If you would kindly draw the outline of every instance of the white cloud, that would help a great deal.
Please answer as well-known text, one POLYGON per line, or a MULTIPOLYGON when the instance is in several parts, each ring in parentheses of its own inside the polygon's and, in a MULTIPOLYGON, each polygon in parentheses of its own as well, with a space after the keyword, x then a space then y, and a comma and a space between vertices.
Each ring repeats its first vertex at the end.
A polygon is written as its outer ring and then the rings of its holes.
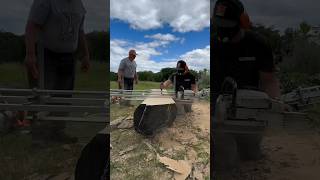
POLYGON ((111 0, 110 5, 110 11, 111 18, 118 19, 129 23, 132 28, 145 30, 159 28, 168 23, 175 31, 181 32, 198 31, 210 26, 210 1, 208 0, 165 0, 137 0, 133 1, 121 0, 111 0))
POLYGON ((173 34, 166 34, 156 33, 158 34, 151 35, 147 35, 144 37, 149 38, 162 41, 176 41, 180 39, 180 38, 175 37, 173 34))
POLYGON ((115 39, 110 41, 110 65, 111 71, 116 72, 118 68, 120 61, 124 58, 128 56, 128 51, 133 48, 137 51, 138 55, 136 58, 136 62, 138 67, 137 70, 140 71, 150 71, 157 72, 166 67, 175 67, 177 60, 182 59, 186 60, 190 68, 196 70, 201 70, 205 68, 210 69, 210 45, 202 49, 197 49, 187 52, 176 58, 169 59, 163 60, 159 62, 152 59, 152 56, 158 56, 168 52, 167 48, 161 52, 157 50, 158 48, 166 45, 170 43, 170 41, 163 41, 157 40, 147 43, 135 42, 131 42, 124 40, 115 39))
POLYGON ((203 70, 204 68, 209 69, 210 69, 210 45, 209 45, 202 49, 196 49, 188 52, 180 56, 180 57, 186 61, 190 69, 199 70, 203 70))
POLYGON ((181 38, 180 40, 180 44, 184 44, 185 40, 185 38, 181 38))

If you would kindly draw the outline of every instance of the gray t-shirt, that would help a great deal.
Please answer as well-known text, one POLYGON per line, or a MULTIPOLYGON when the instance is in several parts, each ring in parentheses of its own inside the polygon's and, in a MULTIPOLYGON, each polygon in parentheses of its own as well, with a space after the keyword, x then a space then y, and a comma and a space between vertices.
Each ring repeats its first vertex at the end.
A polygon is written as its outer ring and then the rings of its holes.
POLYGON ((123 71, 123 76, 127 78, 134 78, 134 76, 136 72, 136 68, 137 66, 135 61, 130 61, 128 57, 123 59, 122 59, 119 66, 119 70, 123 71))
POLYGON ((81 0, 34 0, 30 11, 28 20, 33 22, 41 26, 42 30, 39 37, 39 41, 47 48, 55 52, 59 52, 64 53, 73 52, 77 49, 78 45, 79 33, 83 28, 83 24, 86 11, 81 0))

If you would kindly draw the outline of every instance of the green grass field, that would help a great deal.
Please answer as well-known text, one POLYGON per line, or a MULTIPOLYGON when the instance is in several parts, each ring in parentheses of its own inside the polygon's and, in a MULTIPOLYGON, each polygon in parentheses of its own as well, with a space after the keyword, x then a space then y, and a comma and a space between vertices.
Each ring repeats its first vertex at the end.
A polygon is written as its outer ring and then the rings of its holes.
MULTIPOLYGON (((75 89, 80 90, 99 90, 103 91, 108 89, 107 85, 107 78, 109 73, 107 67, 107 63, 102 63, 91 61, 91 68, 88 73, 82 73, 80 70, 80 63, 77 64, 76 79, 75 85, 75 89)), ((27 74, 25 68, 23 64, 13 63, 8 63, 4 64, 0 64, 0 87, 24 88, 28 88, 27 78, 27 74)))
MULTIPOLYGON (((159 89, 160 85, 160 83, 159 82, 143 81, 139 81, 137 85, 134 85, 134 89, 137 90, 155 89, 159 89)), ((113 81, 111 81, 110 84, 110 88, 113 89, 118 89, 118 85, 117 82, 113 81)))

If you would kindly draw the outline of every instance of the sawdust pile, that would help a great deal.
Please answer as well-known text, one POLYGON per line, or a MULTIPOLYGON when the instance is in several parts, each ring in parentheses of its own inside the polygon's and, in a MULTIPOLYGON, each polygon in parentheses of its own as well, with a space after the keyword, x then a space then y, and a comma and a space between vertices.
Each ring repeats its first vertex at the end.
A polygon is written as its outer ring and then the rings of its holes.
MULTIPOLYGON (((209 176, 210 160, 210 121, 210 107, 208 103, 195 103, 192 108, 193 112, 188 113, 184 116, 178 116, 173 125, 173 126, 165 129, 154 137, 155 138, 151 140, 153 144, 159 144, 163 151, 163 156, 173 157, 176 152, 186 152, 184 159, 180 162, 187 163, 192 167, 191 175, 190 176, 197 179, 204 179, 204 176, 209 176), (207 155, 204 158, 198 157, 202 155, 207 155)), ((184 165, 187 172, 188 166, 184 165)), ((176 179, 180 179, 182 177, 176 177, 176 179)))
POLYGON ((111 161, 113 161, 117 169, 111 170, 111 178, 126 179, 128 176, 142 178, 148 177, 150 179, 174 179, 178 180, 191 179, 195 179, 199 180, 210 179, 210 106, 208 102, 198 102, 193 104, 192 110, 193 111, 182 116, 177 116, 173 124, 169 127, 163 129, 152 138, 146 138, 136 133, 133 128, 129 129, 125 125, 125 129, 121 128, 122 121, 115 123, 115 127, 117 127, 111 134, 111 143, 114 147, 111 151, 111 161), (152 175, 147 176, 147 172, 151 172, 152 175), (145 175, 141 175, 144 171, 145 175))

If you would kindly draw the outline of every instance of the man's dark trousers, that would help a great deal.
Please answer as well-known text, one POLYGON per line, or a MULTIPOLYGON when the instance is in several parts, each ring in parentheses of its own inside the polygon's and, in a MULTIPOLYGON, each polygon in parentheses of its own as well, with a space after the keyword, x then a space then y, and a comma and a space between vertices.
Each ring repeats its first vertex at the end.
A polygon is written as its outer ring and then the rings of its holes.
MULTIPOLYGON (((44 76, 44 88, 50 90, 74 90, 75 70, 76 61, 73 53, 56 53, 51 51, 47 49, 44 49, 43 54, 43 67, 38 68, 43 68, 44 76)), ((52 122, 48 121, 36 121, 32 126, 32 137, 34 141, 61 140, 61 135, 63 135, 66 124, 66 122, 62 121, 56 121, 52 122)), ((29 78, 29 81, 31 88, 38 87, 38 80, 34 80, 33 78, 29 78)), ((66 111, 61 113, 53 113, 50 115, 61 116, 65 116, 69 114, 66 111)), ((52 95, 55 97, 72 97, 68 94, 52 95)), ((67 105, 68 103, 63 104, 59 102, 59 105, 67 105)))

